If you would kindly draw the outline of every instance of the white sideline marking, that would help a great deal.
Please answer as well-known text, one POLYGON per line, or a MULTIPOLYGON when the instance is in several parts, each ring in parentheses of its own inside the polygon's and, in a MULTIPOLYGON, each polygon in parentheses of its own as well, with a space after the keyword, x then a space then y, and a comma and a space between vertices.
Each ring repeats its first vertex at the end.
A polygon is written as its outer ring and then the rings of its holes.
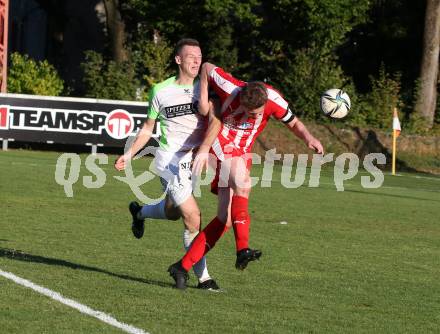
POLYGON ((19 277, 9 272, 5 272, 0 269, 0 276, 2 276, 13 281, 18 284, 31 289, 50 298, 60 302, 77 310, 80 312, 96 318, 110 325, 118 328, 125 332, 133 334, 150 334, 143 330, 124 323, 120 322, 106 313, 100 311, 94 310, 87 306, 79 303, 71 299, 63 297, 62 295, 56 292, 33 283, 30 281, 19 277))

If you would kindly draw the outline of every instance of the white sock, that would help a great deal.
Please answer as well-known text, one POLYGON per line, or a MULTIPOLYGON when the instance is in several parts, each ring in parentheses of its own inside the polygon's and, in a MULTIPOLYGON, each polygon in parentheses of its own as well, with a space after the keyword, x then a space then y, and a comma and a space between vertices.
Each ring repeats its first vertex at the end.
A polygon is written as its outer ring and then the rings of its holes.
POLYGON ((162 201, 156 204, 144 205, 142 207, 138 214, 138 218, 141 219, 149 218, 156 219, 167 219, 165 212, 165 204, 166 200, 164 198, 162 201))
MULTIPOLYGON (((200 283, 202 283, 210 279, 212 279, 211 278, 208 272, 205 255, 202 259, 193 266, 193 270, 198 279, 200 283)), ((192 242, 199 232, 198 231, 193 233, 192 233, 187 229, 185 229, 183 233, 183 241, 185 249, 185 251, 189 249, 192 242)))

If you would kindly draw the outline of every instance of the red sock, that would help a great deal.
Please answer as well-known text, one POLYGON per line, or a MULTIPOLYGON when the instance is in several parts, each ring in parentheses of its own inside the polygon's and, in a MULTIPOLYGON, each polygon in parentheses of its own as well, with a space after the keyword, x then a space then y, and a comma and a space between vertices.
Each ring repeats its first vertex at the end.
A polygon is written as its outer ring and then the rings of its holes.
POLYGON ((182 266, 185 270, 189 271, 194 264, 200 261, 207 252, 214 247, 216 243, 220 238, 227 230, 227 226, 216 217, 197 235, 197 236, 193 241, 189 249, 182 259, 181 262, 182 266))
POLYGON ((249 237, 250 217, 248 211, 248 198, 233 195, 232 199, 231 210, 231 216, 236 244, 236 248, 237 252, 243 249, 248 248, 249 244, 249 237))

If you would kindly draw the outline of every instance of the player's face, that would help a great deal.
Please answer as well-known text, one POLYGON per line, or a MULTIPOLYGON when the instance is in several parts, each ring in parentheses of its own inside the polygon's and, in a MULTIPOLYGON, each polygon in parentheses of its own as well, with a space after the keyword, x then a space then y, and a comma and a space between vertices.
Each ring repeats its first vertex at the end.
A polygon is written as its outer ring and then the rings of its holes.
POLYGON ((260 107, 255 109, 247 109, 246 112, 248 117, 254 119, 256 119, 262 116, 264 112, 265 106, 266 105, 264 105, 260 107))
POLYGON ((199 71, 202 61, 202 55, 200 47, 194 46, 185 45, 181 50, 179 55, 176 56, 176 61, 182 73, 191 77, 194 78, 198 75, 199 71))

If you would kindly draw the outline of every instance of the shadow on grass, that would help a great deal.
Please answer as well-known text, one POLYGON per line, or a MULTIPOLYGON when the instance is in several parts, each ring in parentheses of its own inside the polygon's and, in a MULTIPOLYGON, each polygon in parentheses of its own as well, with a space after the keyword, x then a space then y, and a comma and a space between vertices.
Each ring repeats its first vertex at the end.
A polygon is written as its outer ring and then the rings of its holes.
POLYGON ((416 197, 403 195, 390 194, 374 192, 365 191, 353 190, 348 190, 346 189, 343 191, 348 192, 358 193, 371 195, 378 196, 378 195, 381 196, 391 197, 408 199, 415 200, 423 201, 440 202, 439 200, 423 198, 416 197))
POLYGON ((73 269, 102 273, 110 276, 126 280, 137 282, 164 287, 174 287, 174 284, 151 280, 142 278, 134 277, 127 275, 115 273, 111 272, 107 270, 95 267, 73 263, 68 261, 29 254, 22 252, 22 251, 5 248, 0 248, 0 257, 26 262, 39 263, 47 264, 48 265, 61 266, 73 269))

